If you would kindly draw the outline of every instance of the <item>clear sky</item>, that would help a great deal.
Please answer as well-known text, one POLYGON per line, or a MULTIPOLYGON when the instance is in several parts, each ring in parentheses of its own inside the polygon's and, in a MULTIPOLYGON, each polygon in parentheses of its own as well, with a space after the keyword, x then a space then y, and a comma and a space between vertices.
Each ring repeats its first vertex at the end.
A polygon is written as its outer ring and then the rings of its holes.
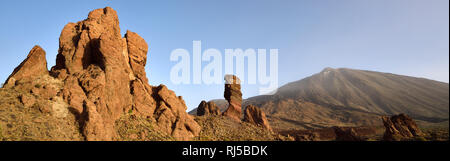
MULTIPOLYGON (((175 85, 170 82, 170 69, 177 63, 170 61, 169 57, 172 50, 183 47, 192 53, 192 40, 202 40, 202 49, 213 48, 223 51, 227 48, 250 48, 279 49, 279 85, 298 80, 321 71, 325 67, 338 68, 342 67, 378 71, 427 78, 449 83, 449 0, 285 0, 281 1, 269 0, 177 0, 144 1, 122 0, 79 0, 75 1, 53 0, 7 0, 0 4, 0 81, 4 82, 7 77, 20 62, 25 59, 30 49, 35 45, 39 45, 46 50, 49 69, 54 65, 58 47, 58 38, 65 24, 85 19, 91 10, 110 6, 118 12, 122 34, 128 29, 141 35, 149 45, 148 62, 146 68, 150 84, 154 85, 165 84, 185 99, 189 110, 193 109, 203 100, 223 98, 224 85, 175 85)), ((258 85, 244 85, 242 87, 244 99, 258 94, 258 85)))

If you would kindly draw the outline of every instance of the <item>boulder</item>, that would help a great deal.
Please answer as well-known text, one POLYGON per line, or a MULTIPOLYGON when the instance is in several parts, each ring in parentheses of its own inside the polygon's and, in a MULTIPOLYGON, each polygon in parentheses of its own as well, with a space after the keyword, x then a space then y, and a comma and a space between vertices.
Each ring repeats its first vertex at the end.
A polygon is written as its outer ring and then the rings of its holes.
POLYGON ((271 131, 273 131, 272 130, 264 112, 259 108, 253 105, 248 105, 244 113, 244 121, 255 125, 260 126, 271 131))
POLYGON ((215 103, 211 101, 208 102, 204 101, 203 101, 198 105, 197 110, 197 116, 210 115, 220 115, 221 111, 220 110, 215 103))
POLYGON ((226 75, 224 79, 225 79, 225 87, 224 96, 227 101, 228 101, 229 105, 227 109, 223 112, 223 115, 232 119, 239 122, 241 121, 242 109, 242 98, 241 87, 240 83, 241 83, 240 79, 236 76, 232 75, 226 75))
POLYGON ((398 115, 394 115, 390 117, 388 116, 383 116, 382 119, 384 125, 386 130, 384 134, 383 139, 387 141, 398 141, 411 139, 417 137, 423 136, 423 133, 412 118, 405 114, 400 114, 398 115))

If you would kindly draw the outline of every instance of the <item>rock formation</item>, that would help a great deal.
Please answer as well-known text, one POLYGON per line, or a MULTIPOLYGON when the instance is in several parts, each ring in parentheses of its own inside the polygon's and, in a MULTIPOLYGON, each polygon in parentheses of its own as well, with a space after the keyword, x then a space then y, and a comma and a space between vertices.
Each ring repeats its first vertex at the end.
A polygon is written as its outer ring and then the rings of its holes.
POLYGON ((215 103, 211 101, 207 102, 205 101, 203 101, 198 105, 197 110, 197 116, 210 115, 220 115, 221 111, 220 110, 216 105, 215 103))
POLYGON ((420 130, 414 120, 407 115, 405 114, 398 114, 400 115, 395 115, 390 117, 388 116, 384 116, 382 117, 383 123, 386 129, 385 133, 384 134, 383 139, 387 141, 397 141, 414 138, 414 137, 418 137, 423 135, 422 131, 420 130))
POLYGON ((55 67, 54 65, 48 73, 45 58, 45 52, 38 46, 32 49, 26 60, 17 67, 5 83, 5 87, 18 88, 18 81, 32 81, 44 76, 62 83, 60 88, 38 87, 34 85, 22 87, 38 95, 48 95, 47 98, 59 97, 67 106, 67 110, 73 112, 81 126, 81 131, 86 140, 114 140, 116 134, 114 123, 118 118, 131 112, 137 115, 153 119, 159 129, 179 140, 188 140, 198 135, 201 127, 185 112, 187 108, 183 99, 163 85, 155 86, 149 86, 145 71, 147 59, 148 46, 144 39, 134 32, 127 31, 125 37, 121 37, 117 12, 111 8, 107 7, 90 12, 87 19, 76 23, 70 23, 65 26, 61 33, 59 41, 59 48, 55 67))
POLYGON ((271 131, 273 131, 272 130, 264 112, 259 108, 255 106, 251 105, 247 106, 245 111, 244 112, 244 121, 253 124, 260 126, 271 131))
POLYGON ((240 80, 237 76, 231 75, 226 75, 224 79, 225 79, 225 87, 224 96, 227 101, 228 101, 229 105, 227 109, 223 112, 223 115, 231 118, 239 122, 241 121, 242 107, 242 96, 241 89, 240 80))
POLYGON ((363 140, 357 133, 354 128, 350 127, 346 128, 342 127, 335 127, 337 126, 333 127, 336 136, 336 140, 339 141, 363 141, 363 140))
POLYGON ((46 54, 44 50, 39 46, 34 46, 30 52, 29 53, 27 57, 19 66, 14 69, 13 73, 9 76, 4 84, 4 87, 12 87, 19 83, 21 81, 34 80, 43 75, 48 74, 46 58, 46 54))

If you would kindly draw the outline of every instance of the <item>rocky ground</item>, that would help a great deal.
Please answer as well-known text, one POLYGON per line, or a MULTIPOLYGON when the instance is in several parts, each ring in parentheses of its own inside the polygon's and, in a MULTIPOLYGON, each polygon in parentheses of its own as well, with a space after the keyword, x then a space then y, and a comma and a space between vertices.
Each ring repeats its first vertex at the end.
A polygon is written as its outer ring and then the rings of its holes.
POLYGON ((144 117, 136 115, 131 113, 124 116, 117 120, 116 119, 115 125, 117 134, 118 134, 115 140, 122 141, 176 141, 175 138, 161 131, 157 126, 154 120, 144 117))
MULTIPOLYGON (((274 130, 281 135, 293 137, 297 141, 339 141, 334 128, 319 128, 321 129, 299 130, 274 130)), ((431 127, 427 126, 425 127, 420 127, 422 134, 421 136, 415 136, 410 138, 406 138, 400 141, 449 141, 449 128, 440 126, 441 127, 431 127)), ((386 128, 383 126, 366 126, 364 127, 346 127, 349 128, 353 128, 356 134, 361 140, 357 141, 385 141, 384 136, 386 128)), ((342 141, 355 141, 353 140, 339 140, 342 141)))
POLYGON ((423 128, 422 130, 424 133, 424 141, 449 141, 449 128, 423 128))
POLYGON ((25 107, 19 100, 20 96, 24 94, 20 91, 0 88, 0 141, 30 141, 34 140, 47 141, 51 140, 70 141, 84 140, 84 137, 81 135, 79 126, 73 114, 69 114, 65 117, 58 118, 48 111, 45 111, 46 104, 38 101, 34 103, 29 107, 25 107))
POLYGON ((197 116, 195 119, 199 124, 202 128, 199 136, 197 140, 202 141, 293 141, 292 137, 283 136, 266 129, 259 126, 254 126, 253 124, 245 122, 238 122, 231 118, 218 115, 220 116, 197 116))

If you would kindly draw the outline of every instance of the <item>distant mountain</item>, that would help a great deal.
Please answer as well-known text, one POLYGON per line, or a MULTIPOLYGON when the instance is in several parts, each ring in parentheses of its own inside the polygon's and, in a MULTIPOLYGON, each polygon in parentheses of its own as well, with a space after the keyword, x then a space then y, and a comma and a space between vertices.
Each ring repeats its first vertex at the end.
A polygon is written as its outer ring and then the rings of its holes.
POLYGON ((272 95, 263 95, 249 98, 244 100, 243 107, 250 104, 260 107, 267 115, 272 127, 280 129, 306 129, 321 128, 333 126, 354 126, 381 125, 381 121, 380 116, 404 113, 409 115, 420 122, 435 123, 448 121, 449 117, 449 84, 422 78, 418 78, 387 73, 343 68, 335 69, 326 67, 323 71, 301 80, 290 83, 279 88, 276 94, 272 95))
POLYGON ((280 88, 275 95, 265 96, 258 96, 247 99, 244 104, 253 104, 258 106, 263 109, 275 124, 289 124, 306 128, 313 128, 326 126, 343 125, 372 125, 381 123, 378 116, 383 115, 391 115, 401 113, 405 113, 411 116, 415 119, 431 123, 447 121, 449 117, 449 84, 422 78, 418 78, 387 73, 342 68, 338 69, 329 68, 325 68, 322 72, 298 81, 290 83, 280 88))

